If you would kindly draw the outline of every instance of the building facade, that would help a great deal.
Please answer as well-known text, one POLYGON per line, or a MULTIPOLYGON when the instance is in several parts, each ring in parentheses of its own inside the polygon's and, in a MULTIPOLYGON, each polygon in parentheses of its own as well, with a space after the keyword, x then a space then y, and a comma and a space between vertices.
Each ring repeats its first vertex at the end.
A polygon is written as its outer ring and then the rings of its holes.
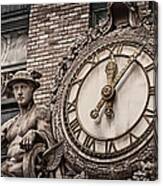
MULTIPOLYGON (((62 169, 59 178, 87 178, 110 179, 157 180, 157 116, 156 85, 155 87, 157 72, 157 4, 153 2, 137 2, 125 3, 121 2, 117 3, 103 2, 105 3, 78 3, 46 4, 20 5, 10 5, 1 7, 2 18, 1 31, 2 35, 1 40, 1 60, 2 98, 1 111, 2 115, 1 124, 18 113, 18 107, 10 92, 5 92, 5 86, 7 81, 12 77, 15 72, 20 70, 37 71, 42 74, 40 81, 41 85, 35 94, 35 101, 38 105, 45 104, 51 113, 52 132, 57 141, 65 140, 64 149, 64 156, 66 164, 62 163, 62 169), (122 100, 121 113, 115 105, 118 104, 119 97, 115 98, 117 94, 114 88, 117 80, 111 81, 117 72, 112 72, 112 78, 108 74, 107 68, 113 68, 106 65, 106 69, 100 64, 106 64, 108 59, 112 65, 117 60, 119 65, 118 69, 121 73, 117 79, 124 75, 126 66, 121 65, 129 58, 129 61, 141 61, 139 65, 140 69, 133 75, 132 80, 125 90, 129 90, 127 99, 136 100, 132 106, 126 100, 122 100), (100 87, 102 97, 99 102, 92 103, 96 96, 96 91, 91 92, 91 86, 97 91, 98 84, 100 87), (74 85, 79 86, 77 96, 74 100, 71 100, 74 85), (114 118, 114 114, 119 122, 125 125, 122 128, 123 134, 120 130, 121 126, 109 120, 114 118), (101 116, 104 115, 105 120, 94 121, 102 109, 103 109, 101 116), (86 113, 85 108, 90 112, 93 107, 90 107, 86 97, 87 95, 89 102, 96 106, 92 113, 86 113), (128 123, 136 116, 137 120, 133 125, 128 123), (76 119, 71 121, 70 113, 76 115, 76 119), (107 76, 107 86, 101 87, 100 81, 103 85, 107 76), (110 98, 107 97, 108 93, 110 86, 113 93, 109 93, 110 98), (145 66, 141 65, 149 62, 152 61, 150 65, 145 66), (84 77, 79 77, 80 72, 84 74, 87 73, 84 77), (84 66, 88 63, 93 66, 89 68, 84 66), (97 75, 99 78, 95 83, 92 79, 96 79, 97 75), (150 97, 153 105, 149 108, 150 102, 150 97), (141 107, 140 99, 145 106, 141 107), (102 108, 106 102, 106 110, 102 108), (84 85, 86 92, 81 90, 84 85), (134 112, 129 113, 135 107, 134 112), (107 125, 108 119, 111 124, 107 125), (79 116, 81 122, 77 121, 79 116), (139 122, 143 120, 146 124, 139 122), (148 75, 149 71, 153 75, 148 75), (135 87, 132 82, 136 82, 135 87), (133 89, 129 91, 133 84, 133 89), (95 73, 93 78, 91 74, 95 73), (87 69, 82 71, 84 67, 87 69), (128 142, 124 142, 127 138, 128 142), (140 91, 137 90, 137 85, 140 91)), ((50 177, 58 177, 53 172, 50 177)), ((37 177, 34 173, 31 177, 37 177)))
POLYGON ((70 4, 48 4, 42 5, 38 4, 34 5, 5 5, 1 7, 2 19, 2 24, 1 31, 2 35, 1 46, 1 53, 2 83, 2 123, 7 120, 7 118, 16 114, 18 110, 15 101, 11 98, 11 95, 3 95, 5 83, 16 71, 26 69, 30 71, 35 70, 41 72, 43 76, 41 80, 41 88, 37 92, 35 96, 35 101, 38 103, 45 103, 49 106, 51 99, 54 84, 54 80, 58 71, 58 67, 62 62, 64 57, 68 55, 68 51, 78 37, 82 34, 86 33, 90 27, 94 27, 101 20, 106 18, 107 14, 107 3, 93 4, 77 4, 74 3, 70 4))

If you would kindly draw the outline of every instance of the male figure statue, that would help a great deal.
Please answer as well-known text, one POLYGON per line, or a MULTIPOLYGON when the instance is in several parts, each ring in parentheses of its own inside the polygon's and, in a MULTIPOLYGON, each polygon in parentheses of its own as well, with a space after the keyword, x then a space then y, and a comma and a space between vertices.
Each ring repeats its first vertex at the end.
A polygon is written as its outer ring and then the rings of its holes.
POLYGON ((25 71, 18 71, 14 76, 7 84, 7 88, 12 90, 20 110, 20 113, 2 125, 1 132, 1 142, 2 144, 6 143, 7 151, 7 156, 6 160, 2 163, 1 168, 2 175, 9 176, 23 177, 23 171, 22 167, 24 154, 31 150, 35 144, 40 142, 44 143, 48 148, 52 146, 53 142, 53 137, 52 139, 50 124, 46 120, 41 108, 37 106, 34 102, 33 98, 33 94, 36 89, 39 88, 40 84, 29 72, 25 71))

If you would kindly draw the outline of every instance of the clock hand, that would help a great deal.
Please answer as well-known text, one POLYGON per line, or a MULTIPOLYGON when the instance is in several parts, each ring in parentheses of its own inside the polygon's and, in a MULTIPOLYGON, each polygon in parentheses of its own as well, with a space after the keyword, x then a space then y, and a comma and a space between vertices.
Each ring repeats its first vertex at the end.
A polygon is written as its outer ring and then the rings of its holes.
POLYGON ((107 85, 104 86, 101 92, 102 96, 102 97, 98 103, 97 104, 96 108, 91 111, 90 115, 92 119, 96 119, 99 115, 99 113, 101 109, 105 103, 106 102, 107 102, 106 109, 105 111, 106 115, 110 117, 112 114, 113 116, 112 104, 113 106, 113 100, 110 99, 113 97, 113 96, 115 92, 112 86, 113 79, 114 79, 117 72, 117 63, 116 65, 115 60, 112 55, 111 57, 111 61, 106 65, 105 71, 107 76, 107 85), (112 113, 109 113, 110 112, 112 113))
POLYGON ((125 65, 125 66, 115 78, 115 74, 117 73, 117 65, 115 62, 114 57, 113 59, 113 54, 111 54, 111 62, 107 64, 105 71, 107 75, 107 85, 104 86, 101 92, 102 96, 102 97, 98 103, 95 109, 91 111, 90 115, 92 119, 96 119, 99 115, 100 110, 107 101, 105 113, 109 118, 111 115, 111 118, 114 114, 112 107, 114 98, 113 96, 115 92, 115 88, 124 75, 133 63, 134 62, 135 62, 137 57, 140 55, 144 48, 146 44, 145 44, 141 46, 138 51, 134 52, 134 53, 129 59, 127 65, 125 65), (108 65, 111 64, 110 66, 108 65), (110 68, 111 67, 113 68, 110 68))
POLYGON ((107 63, 109 64, 106 65, 105 72, 107 76, 107 85, 112 85, 114 79, 117 73, 117 65, 113 55, 112 53, 111 57, 111 61, 107 63))
POLYGON ((97 104, 96 108, 91 111, 90 115, 92 119, 95 119, 100 116, 99 115, 100 110, 103 106, 105 102, 105 101, 102 97, 99 102, 97 104))
POLYGON ((145 43, 144 45, 140 47, 139 51, 134 53, 129 59, 126 65, 125 66, 115 78, 113 82, 113 88, 115 88, 124 75, 128 70, 133 63, 134 62, 136 62, 136 58, 140 55, 142 51, 145 46, 145 43))
POLYGON ((114 94, 114 90, 113 90, 112 86, 108 85, 105 85, 102 90, 101 92, 102 96, 99 102, 97 103, 96 108, 91 111, 90 115, 92 119, 96 119, 99 115, 99 113, 105 102, 110 100, 114 94))
POLYGON ((114 113, 113 108, 114 96, 113 98, 106 102, 105 115, 110 119, 112 119, 114 117, 114 113))
MULTIPOLYGON (((115 59, 113 55, 111 55, 111 62, 107 64, 105 71, 107 75, 107 81, 108 85, 111 85, 109 86, 113 87, 113 80, 114 80, 117 73, 118 67, 117 69, 117 65, 115 59)), ((115 96, 115 89, 112 88, 112 96, 111 94, 110 98, 109 100, 109 96, 107 101, 106 99, 105 111, 105 115, 110 119, 114 117, 113 104, 115 96)))

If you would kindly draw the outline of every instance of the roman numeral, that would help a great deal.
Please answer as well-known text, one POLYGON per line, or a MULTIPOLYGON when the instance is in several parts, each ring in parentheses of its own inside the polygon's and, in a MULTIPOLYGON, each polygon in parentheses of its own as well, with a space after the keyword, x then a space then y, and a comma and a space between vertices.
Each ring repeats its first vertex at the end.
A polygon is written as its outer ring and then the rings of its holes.
POLYGON ((77 77, 73 77, 72 86, 76 85, 76 84, 80 85, 81 84, 83 79, 78 79, 77 77))
POLYGON ((75 118, 74 120, 69 123, 71 129, 73 133, 76 137, 78 139, 80 135, 82 130, 81 131, 80 125, 77 119, 75 118))
POLYGON ((154 63, 153 63, 149 65, 145 67, 144 67, 147 73, 148 72, 152 70, 156 71, 156 67, 154 63))
POLYGON ((109 152, 110 153, 118 151, 117 150, 115 145, 114 142, 111 141, 109 145, 108 153, 109 152))
POLYGON ((109 144, 109 141, 106 141, 105 144, 105 153, 112 153, 117 151, 117 149, 113 141, 112 140, 109 144))
POLYGON ((78 140, 82 131, 80 127, 79 125, 79 127, 75 129, 74 134, 75 135, 78 140))
POLYGON ((91 149, 92 147, 92 149, 95 153, 95 140, 89 136, 87 135, 84 141, 83 145, 87 148, 91 149))
POLYGON ((154 110, 147 108, 143 116, 145 120, 146 120, 149 125, 153 122, 156 117, 157 119, 157 115, 156 110, 154 110))
POLYGON ((147 108, 145 114, 146 112, 145 116, 152 117, 156 116, 156 110, 154 110, 147 108))
POLYGON ((135 134, 131 133, 129 134, 130 140, 130 144, 131 144, 137 140, 138 138, 135 134))
POLYGON ((122 44, 118 45, 117 49, 117 53, 119 56, 122 52, 123 48, 123 44, 121 43, 122 44))
POLYGON ((79 124, 77 119, 76 118, 69 123, 69 124, 72 130, 72 131, 76 130, 77 127, 78 129, 79 124))
POLYGON ((109 152, 108 151, 108 141, 105 141, 105 153, 109 152))
POLYGON ((155 88, 156 87, 153 86, 149 87, 149 94, 150 96, 154 96, 155 94, 155 88))
POLYGON ((86 61, 87 64, 91 64, 93 66, 97 65, 95 64, 99 62, 99 55, 96 53, 94 53, 93 56, 89 57, 86 61))
POLYGON ((95 53, 94 56, 94 62, 96 58, 97 62, 97 64, 100 60, 98 53, 95 53))
POLYGON ((91 64, 93 66, 97 65, 96 64, 95 60, 91 59, 89 59, 85 62, 87 62, 87 64, 91 64))
POLYGON ((75 111, 76 109, 76 100, 75 98, 72 102, 68 102, 67 104, 67 108, 68 114, 69 114, 75 111))

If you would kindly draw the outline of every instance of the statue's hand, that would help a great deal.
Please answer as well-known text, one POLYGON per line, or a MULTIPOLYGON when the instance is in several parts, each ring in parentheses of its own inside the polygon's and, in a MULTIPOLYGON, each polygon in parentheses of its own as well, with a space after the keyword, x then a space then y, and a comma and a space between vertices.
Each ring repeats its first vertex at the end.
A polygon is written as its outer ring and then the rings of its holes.
POLYGON ((20 144, 21 148, 27 151, 31 150, 34 144, 36 137, 36 131, 35 130, 31 130, 29 131, 24 135, 20 144))

